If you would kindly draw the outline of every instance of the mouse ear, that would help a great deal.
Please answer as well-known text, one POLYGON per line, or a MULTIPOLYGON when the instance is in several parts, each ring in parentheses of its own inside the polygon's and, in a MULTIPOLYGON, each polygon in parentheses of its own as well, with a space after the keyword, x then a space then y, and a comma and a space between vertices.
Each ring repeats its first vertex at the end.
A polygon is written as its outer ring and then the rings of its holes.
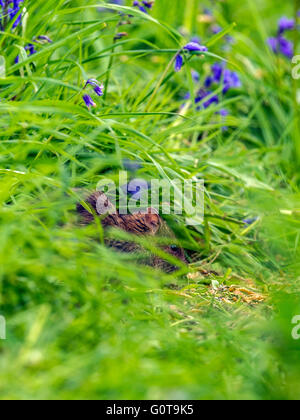
POLYGON ((104 193, 97 191, 89 195, 86 199, 82 200, 86 205, 84 206, 80 203, 77 204, 77 209, 78 213, 82 216, 83 222, 87 224, 93 222, 94 218, 94 214, 102 215, 109 214, 116 214, 116 210, 112 203, 108 199, 104 193))
POLYGON ((110 215, 117 214, 117 211, 115 206, 113 205, 105 194, 101 192, 96 192, 94 195, 94 199, 96 199, 95 207, 97 214, 102 215, 108 214, 110 215))

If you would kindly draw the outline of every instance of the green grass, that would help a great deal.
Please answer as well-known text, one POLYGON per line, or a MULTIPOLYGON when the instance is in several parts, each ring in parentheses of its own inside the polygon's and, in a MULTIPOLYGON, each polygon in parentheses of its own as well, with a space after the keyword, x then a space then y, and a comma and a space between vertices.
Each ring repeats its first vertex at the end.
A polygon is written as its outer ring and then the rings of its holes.
POLYGON ((236 39, 232 49, 225 52, 223 38, 213 36, 207 24, 201 23, 200 10, 212 3, 193 0, 157 0, 150 17, 133 10, 130 24, 118 28, 118 14, 98 12, 93 1, 25 1, 29 16, 23 33, 8 31, 0 35, 1 56, 5 58, 6 74, 0 80, 0 314, 7 318, 7 341, 0 341, 0 397, 6 399, 299 399, 300 365, 299 358, 300 342, 291 339, 292 317, 300 314, 299 175, 299 135, 295 102, 298 86, 291 78, 291 62, 269 52, 264 40, 275 33, 278 17, 294 14, 294 7, 277 0, 259 0, 214 2, 213 11, 218 23, 236 39), (101 228, 97 225, 81 228, 74 210, 79 197, 76 188, 95 188, 100 179, 117 176, 125 157, 144 162, 139 175, 145 177, 190 179, 193 175, 205 180, 205 225, 194 228, 186 226, 182 217, 167 219, 184 247, 193 252, 191 266, 177 274, 169 275, 136 264, 134 256, 117 254, 103 245, 101 228), (244 86, 229 93, 220 104, 201 112, 190 106, 179 113, 185 93, 193 88, 190 69, 199 71, 202 84, 214 61, 227 59, 231 69, 239 72, 244 86), (209 53, 191 57, 178 75, 166 70, 177 50, 197 33, 209 47, 209 53), (108 92, 91 112, 84 107, 82 96, 83 83, 90 77, 106 82, 109 74, 108 92), (28 42, 38 35, 48 35, 54 43, 38 47, 38 53, 15 66, 14 60, 28 42), (221 130, 225 122, 214 112, 225 107, 231 112, 227 120, 228 131, 221 130), (248 294, 235 295, 237 288, 251 290, 265 299, 259 303, 248 294), (128 37, 113 43, 114 34, 120 30, 128 32, 128 37), (249 229, 241 221, 249 217, 260 217, 249 229), (194 274, 202 268, 219 274, 211 277, 194 274))

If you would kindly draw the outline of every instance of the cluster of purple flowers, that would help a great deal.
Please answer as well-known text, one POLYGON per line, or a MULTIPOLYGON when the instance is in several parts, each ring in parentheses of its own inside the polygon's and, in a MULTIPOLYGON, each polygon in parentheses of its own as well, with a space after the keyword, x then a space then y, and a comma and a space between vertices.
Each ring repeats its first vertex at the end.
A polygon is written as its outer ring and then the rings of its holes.
MULTIPOLYGON (((100 84, 97 80, 93 79, 89 79, 86 83, 84 87, 85 90, 88 86, 92 86, 94 91, 96 95, 100 97, 103 96, 104 92, 104 88, 103 84, 100 84)), ((83 99, 87 107, 90 109, 90 107, 96 107, 96 105, 91 96, 87 94, 85 94, 84 96, 83 94, 83 99)))
MULTIPOLYGON (((241 82, 239 77, 237 73, 227 69, 223 63, 215 63, 211 68, 212 74, 206 78, 204 85, 197 93, 195 100, 195 104, 200 104, 197 109, 199 110, 208 108, 213 104, 219 104, 219 97, 213 93, 210 89, 214 84, 220 85, 222 82, 222 91, 224 95, 231 89, 236 89, 241 87, 241 82)), ((222 110, 218 113, 224 117, 228 115, 227 110, 222 110)))
POLYGON ((210 88, 214 84, 219 84, 223 81, 223 94, 225 94, 232 88, 241 88, 241 83, 239 77, 237 73, 227 69, 224 63, 216 63, 211 67, 212 75, 208 77, 205 81, 205 87, 210 88))
POLYGON ((272 37, 267 40, 268 44, 272 51, 276 54, 282 54, 288 58, 292 58, 294 54, 294 46, 293 42, 285 38, 284 34, 288 31, 294 30, 296 27, 296 23, 294 19, 290 19, 285 17, 283 17, 279 20, 278 27, 277 37, 272 37))
POLYGON ((197 42, 195 41, 191 41, 183 47, 183 48, 177 55, 175 61, 175 71, 178 72, 180 71, 183 65, 183 60, 182 51, 195 52, 206 52, 208 51, 207 47, 201 45, 197 42))
POLYGON ((20 24, 21 24, 22 14, 21 7, 20 7, 23 2, 23 0, 0 0, 0 28, 2 31, 5 30, 6 23, 9 19, 9 21, 13 21, 13 23, 12 27, 15 28, 20 24))
POLYGON ((139 0, 134 0, 133 5, 133 7, 138 7, 140 11, 145 12, 143 13, 148 13, 147 9, 150 10, 151 10, 155 2, 154 0, 145 0, 137 1, 139 0))
MULTIPOLYGON (((212 65, 211 70, 212 74, 205 79, 204 86, 197 91, 195 98, 195 102, 198 106, 197 107, 198 112, 209 107, 214 104, 218 105, 220 103, 219 96, 213 93, 211 89, 212 85, 218 85, 222 84, 222 93, 225 95, 228 91, 232 89, 236 89, 241 87, 241 82, 238 74, 226 68, 225 64, 221 63, 216 63, 212 65)), ((215 113, 222 117, 226 118, 229 114, 228 110, 222 109, 215 113)), ((192 73, 192 77, 195 83, 199 83, 199 74, 193 70, 192 73)), ((185 99, 189 99, 191 95, 188 93, 185 97, 185 99)), ((227 129, 226 127, 223 127, 223 131, 227 129)))

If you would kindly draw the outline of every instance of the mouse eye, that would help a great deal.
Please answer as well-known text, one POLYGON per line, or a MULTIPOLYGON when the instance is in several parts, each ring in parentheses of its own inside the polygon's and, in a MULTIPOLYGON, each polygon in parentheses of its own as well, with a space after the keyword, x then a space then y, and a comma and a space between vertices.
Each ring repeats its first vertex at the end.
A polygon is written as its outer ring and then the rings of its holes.
POLYGON ((179 249, 177 245, 172 245, 170 246, 171 250, 176 251, 179 249))

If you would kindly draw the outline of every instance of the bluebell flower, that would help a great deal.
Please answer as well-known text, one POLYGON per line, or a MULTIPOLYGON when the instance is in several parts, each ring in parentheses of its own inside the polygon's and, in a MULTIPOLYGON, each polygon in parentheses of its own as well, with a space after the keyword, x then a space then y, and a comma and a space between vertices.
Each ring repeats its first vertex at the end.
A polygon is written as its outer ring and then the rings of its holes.
POLYGON ((216 113, 220 115, 223 117, 227 117, 229 115, 229 111, 225 109, 222 109, 216 113))
POLYGON ((189 43, 185 45, 183 49, 188 51, 191 52, 195 52, 197 51, 202 52, 206 52, 208 51, 207 47, 203 46, 196 42, 189 42, 189 43))
POLYGON ((212 85, 221 83, 223 80, 223 92, 224 94, 228 92, 231 88, 240 88, 241 86, 241 82, 239 77, 237 73, 225 68, 225 65, 222 63, 216 63, 211 67, 212 73, 212 75, 208 77, 205 81, 205 87, 208 88, 212 85))
POLYGON ((104 92, 104 85, 99 85, 101 86, 96 86, 94 87, 94 91, 97 95, 98 96, 100 97, 103 96, 104 92))
POLYGON ((99 83, 97 80, 93 79, 88 79, 88 80, 85 85, 85 89, 88 85, 91 85, 93 87, 94 91, 97 95, 98 96, 103 96, 104 92, 104 85, 99 83))
POLYGON ((54 42, 47 36, 45 35, 41 35, 37 37, 37 41, 42 41, 42 43, 50 43, 54 42))
POLYGON ((281 34, 285 32, 286 31, 292 30, 296 27, 294 19, 290 19, 286 17, 282 17, 279 21, 278 25, 279 29, 278 30, 279 34, 281 34))
POLYGON ((282 37, 279 37, 279 49, 282 54, 288 58, 290 58, 291 59, 294 55, 294 46, 293 42, 286 39, 282 37))
MULTIPOLYGON (((211 68, 212 73, 205 81, 204 86, 196 93, 195 98, 195 105, 199 104, 196 109, 200 111, 204 109, 208 109, 211 105, 215 104, 219 104, 220 101, 218 95, 214 94, 210 87, 214 84, 223 84, 223 94, 225 94, 232 88, 236 88, 241 87, 241 82, 239 77, 237 73, 226 69, 225 63, 214 63, 211 68)), ((229 113, 227 109, 221 109, 215 113, 219 115, 223 118, 227 117, 229 113)), ((189 92, 184 97, 185 100, 189 100, 191 96, 189 92)), ((228 130, 227 126, 222 127, 222 131, 228 130)), ((198 82, 198 77, 195 81, 198 82)))
POLYGON ((231 88, 236 89, 240 88, 241 86, 241 82, 239 77, 237 73, 231 71, 227 69, 224 72, 224 85, 223 92, 224 94, 228 92, 231 88))
POLYGON ((197 107, 197 110, 201 110, 202 108, 206 109, 210 107, 213 103, 217 104, 219 103, 219 99, 217 95, 212 95, 214 94, 210 91, 206 91, 205 89, 201 88, 197 93, 195 100, 195 102, 196 104, 201 103, 200 106, 197 107), (209 98, 206 100, 204 99, 209 98))
POLYGON ((25 50, 28 51, 29 55, 30 56, 38 52, 35 50, 35 46, 32 44, 27 44, 29 45, 25 46, 25 50))
POLYGON ((286 17, 282 17, 279 21, 278 26, 277 37, 271 37, 267 39, 267 43, 272 51, 276 54, 282 54, 288 58, 292 58, 294 54, 294 45, 292 41, 290 41, 283 36, 286 31, 290 31, 296 28, 296 23, 294 19, 290 19, 286 17))
POLYGON ((175 72, 179 72, 181 69, 183 65, 183 59, 182 55, 178 54, 176 57, 175 62, 175 72))
POLYGON ((154 0, 142 0, 143 5, 147 8, 149 9, 153 9, 152 8, 155 2, 154 0))
POLYGON ((288 58, 292 58, 294 54, 294 46, 293 42, 286 39, 282 36, 279 36, 275 38, 268 38, 267 42, 272 51, 276 54, 282 53, 280 54, 282 54, 288 58))
POLYGON ((222 27, 216 24, 212 26, 211 29, 213 34, 216 35, 222 31, 222 27))
POLYGON ((147 9, 152 9, 154 2, 155 1, 142 1, 134 0, 133 5, 133 7, 138 7, 140 11, 142 11, 144 13, 148 13, 147 9))
POLYGON ((96 105, 91 97, 87 94, 86 93, 83 97, 83 99, 85 103, 88 108, 92 107, 96 107, 96 105))
POLYGON ((199 73, 196 70, 192 70, 191 72, 192 78, 195 83, 199 83, 200 81, 200 77, 199 73))
MULTIPOLYGON (((226 109, 221 109, 221 110, 216 112, 216 114, 221 116, 222 118, 223 116, 223 119, 227 117, 229 115, 229 111, 226 109)), ((227 126, 223 126, 222 129, 222 131, 227 131, 228 129, 228 127, 227 126)))
MULTIPOLYGON (((93 87, 93 89, 97 96, 103 96, 104 92, 104 88, 103 84, 101 84, 95 79, 88 79, 86 83, 85 84, 84 89, 85 89, 89 86, 93 87)), ((86 94, 83 97, 83 99, 88 108, 92 107, 96 107, 96 105, 90 95, 86 94)))
MULTIPOLYGON (((24 48, 27 53, 28 56, 32 56, 34 54, 38 52, 35 49, 35 48, 34 44, 30 44, 32 43, 29 44, 24 47, 24 48)), ((15 64, 18 64, 20 60, 19 59, 19 55, 18 55, 15 60, 15 64)))
POLYGON ((276 54, 279 52, 278 46, 279 48, 279 42, 277 37, 271 37, 267 39, 267 42, 272 51, 276 54))
POLYGON ((211 68, 213 76, 212 75, 213 81, 213 82, 218 83, 220 83, 222 78, 225 66, 224 63, 219 63, 217 62, 213 64, 211 68))
POLYGON ((117 33, 114 37, 114 40, 119 40, 123 38, 128 36, 128 33, 126 32, 121 32, 117 33))
POLYGON ((3 18, 7 17, 10 21, 14 21, 12 27, 15 28, 19 25, 21 24, 22 14, 20 6, 23 1, 24 0, 11 0, 5 1, 1 0, 0 5, 1 6, 0 13, 0 26, 1 30, 5 30, 4 25, 5 24, 1 22, 4 20, 3 18), (6 12, 6 16, 4 15, 6 12))
POLYGON ((197 42, 189 42, 189 43, 185 45, 181 51, 177 54, 175 61, 175 71, 178 72, 180 71, 183 65, 183 58, 181 53, 182 51, 183 50, 191 52, 195 52, 197 51, 202 52, 206 52, 208 51, 207 47, 201 45, 197 42))

